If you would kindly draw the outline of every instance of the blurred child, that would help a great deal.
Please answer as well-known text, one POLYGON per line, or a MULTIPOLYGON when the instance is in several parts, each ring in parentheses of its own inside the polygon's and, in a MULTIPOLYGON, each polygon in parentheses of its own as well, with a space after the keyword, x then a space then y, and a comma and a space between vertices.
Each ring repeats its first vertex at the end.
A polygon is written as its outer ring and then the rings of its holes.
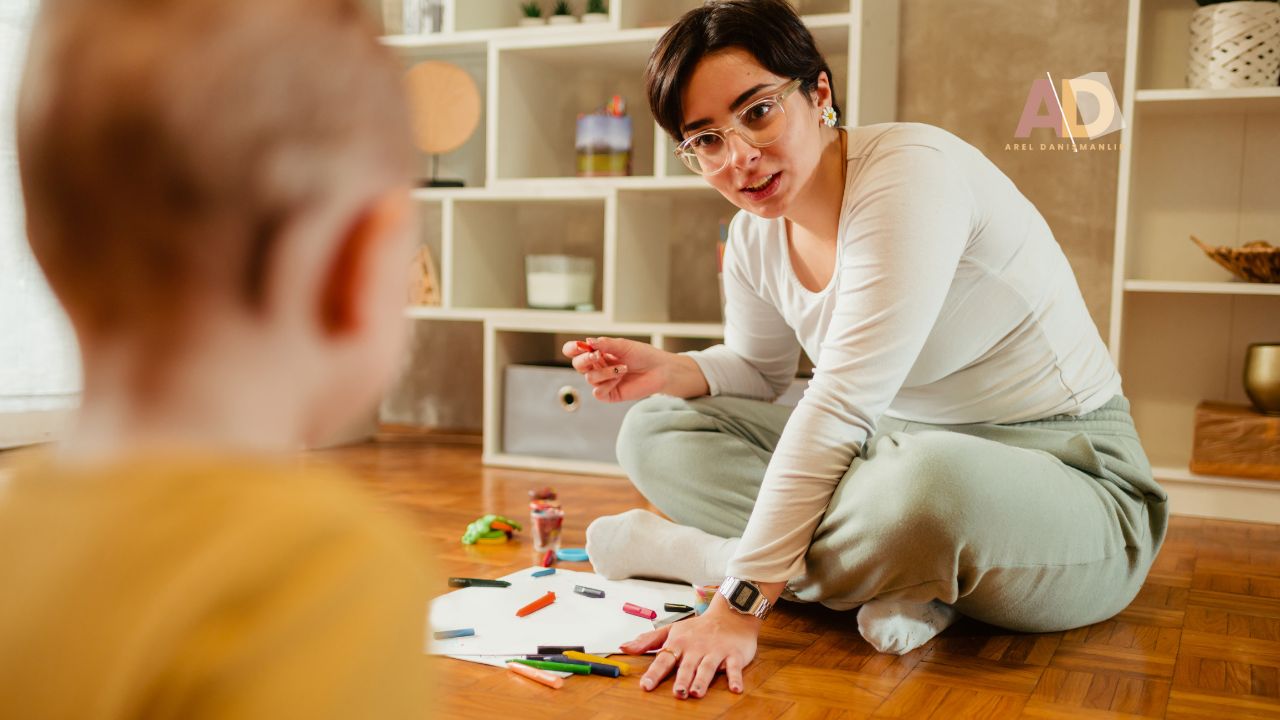
POLYGON ((420 559, 403 525, 334 471, 299 471, 286 452, 323 440, 374 403, 401 350, 401 307, 412 234, 408 129, 396 62, 381 49, 356 0, 43 0, 18 103, 18 147, 31 247, 74 324, 83 356, 84 394, 78 422, 58 450, 26 458, 0 495, 0 713, 12 718, 417 718, 427 713, 423 654, 426 595, 420 559))

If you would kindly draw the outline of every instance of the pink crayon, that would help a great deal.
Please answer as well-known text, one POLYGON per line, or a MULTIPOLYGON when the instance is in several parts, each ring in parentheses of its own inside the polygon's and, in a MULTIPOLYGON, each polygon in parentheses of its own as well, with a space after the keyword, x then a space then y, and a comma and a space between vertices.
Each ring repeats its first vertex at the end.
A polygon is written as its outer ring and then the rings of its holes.
POLYGON ((649 609, 630 603, 625 603, 623 607, 623 611, 629 614, 651 620, 655 619, 657 614, 654 610, 649 609))

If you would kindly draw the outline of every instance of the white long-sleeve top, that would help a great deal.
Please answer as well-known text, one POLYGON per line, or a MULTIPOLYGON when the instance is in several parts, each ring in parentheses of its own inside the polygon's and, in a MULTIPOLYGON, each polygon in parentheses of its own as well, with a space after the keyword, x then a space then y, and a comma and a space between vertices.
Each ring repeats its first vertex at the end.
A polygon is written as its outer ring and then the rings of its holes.
POLYGON ((723 269, 726 303, 725 344, 690 354, 705 375, 712 394, 772 399, 784 391, 794 378, 801 346, 815 363, 814 377, 783 431, 729 574, 761 582, 785 581, 803 574, 805 554, 836 486, 883 416, 937 424, 1022 422, 1060 414, 1081 415, 1098 408, 1121 391, 1120 377, 1085 306, 1072 270, 1042 216, 1005 175, 975 148, 942 129, 915 123, 888 123, 848 129, 846 181, 840 218, 835 271, 827 287, 814 293, 801 285, 791 267, 785 221, 739 212, 732 221, 723 269))

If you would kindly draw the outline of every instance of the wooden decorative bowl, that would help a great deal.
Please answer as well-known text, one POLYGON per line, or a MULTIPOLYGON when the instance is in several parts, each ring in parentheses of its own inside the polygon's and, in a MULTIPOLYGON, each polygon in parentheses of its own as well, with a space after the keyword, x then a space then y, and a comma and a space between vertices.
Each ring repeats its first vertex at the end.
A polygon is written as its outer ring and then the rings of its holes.
POLYGON ((1225 268, 1238 278, 1247 282, 1280 283, 1280 247, 1275 247, 1261 240, 1248 243, 1239 248, 1220 246, 1211 248, 1193 235, 1191 239, 1206 255, 1225 268))

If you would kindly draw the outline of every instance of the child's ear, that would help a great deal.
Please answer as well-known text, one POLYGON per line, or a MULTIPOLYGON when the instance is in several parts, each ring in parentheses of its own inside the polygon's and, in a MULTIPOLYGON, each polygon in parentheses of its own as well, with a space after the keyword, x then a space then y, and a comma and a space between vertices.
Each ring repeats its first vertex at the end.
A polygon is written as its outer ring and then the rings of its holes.
POLYGON ((333 252, 322 287, 319 311, 322 330, 327 336, 349 335, 360 328, 369 283, 374 282, 378 254, 388 250, 406 219, 409 201, 406 192, 395 190, 386 193, 370 202, 358 213, 333 252))

